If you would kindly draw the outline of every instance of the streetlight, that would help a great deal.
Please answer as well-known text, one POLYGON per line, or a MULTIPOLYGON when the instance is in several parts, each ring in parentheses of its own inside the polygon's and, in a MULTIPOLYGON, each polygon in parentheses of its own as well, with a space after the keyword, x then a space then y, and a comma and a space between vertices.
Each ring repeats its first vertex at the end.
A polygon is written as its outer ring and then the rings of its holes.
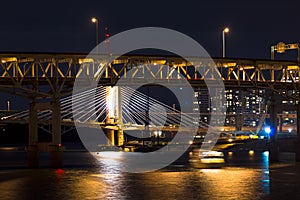
POLYGON ((10 111, 10 101, 8 99, 7 104, 7 111, 10 111))
POLYGON ((225 55, 225 33, 228 33, 229 32, 229 28, 227 26, 222 32, 222 55, 224 59, 225 55))
POLYGON ((98 54, 98 37, 99 39, 98 34, 99 34, 98 31, 99 33, 98 26, 98 19, 94 17, 91 19, 92 23, 95 23, 96 27, 96 51, 98 54))

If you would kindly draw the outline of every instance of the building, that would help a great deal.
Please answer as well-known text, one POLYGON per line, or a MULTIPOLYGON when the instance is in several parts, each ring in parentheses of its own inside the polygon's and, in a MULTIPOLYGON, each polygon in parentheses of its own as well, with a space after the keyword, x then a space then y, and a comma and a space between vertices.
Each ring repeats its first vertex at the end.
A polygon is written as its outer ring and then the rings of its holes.
MULTIPOLYGON (((260 89, 258 90, 244 91, 231 89, 225 90, 225 94, 216 94, 225 96, 224 97, 224 102, 227 109, 225 122, 222 123, 226 126, 257 126, 259 122, 261 116, 266 112, 265 108, 266 104, 265 100, 263 97, 265 94, 265 90, 260 89)), ((222 96, 218 96, 215 100, 210 95, 207 88, 195 88, 195 92, 194 94, 196 99, 193 103, 193 112, 201 114, 199 116, 195 115, 195 120, 199 120, 205 123, 209 123, 209 117, 211 111, 217 111, 219 106, 217 102, 220 101, 219 99, 222 99, 222 96)), ((212 95, 213 96, 217 95, 212 95)))

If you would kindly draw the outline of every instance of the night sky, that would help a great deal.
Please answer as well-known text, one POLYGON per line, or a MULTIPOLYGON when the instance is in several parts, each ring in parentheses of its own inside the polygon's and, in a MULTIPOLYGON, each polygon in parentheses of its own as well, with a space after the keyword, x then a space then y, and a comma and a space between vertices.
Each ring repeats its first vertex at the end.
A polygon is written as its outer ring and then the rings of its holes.
MULTIPOLYGON (((300 17, 299 12, 300 2, 295 0, 275 1, 236 1, 226 0, 218 1, 214 0, 208 1, 164 1, 160 0, 144 1, 118 1, 114 0, 80 1, 76 2, 72 1, 53 0, 49 1, 1 1, 0 19, 1 23, 0 36, 0 51, 45 52, 89 52, 95 45, 95 25, 90 22, 92 16, 98 17, 100 24, 100 41, 104 40, 104 27, 109 27, 111 35, 130 29, 139 27, 152 26, 174 29, 188 35, 204 46, 211 56, 221 57, 221 32, 225 26, 230 27, 230 32, 226 37, 226 56, 230 57, 251 58, 270 58, 270 46, 282 41, 286 43, 293 43, 300 42, 300 17)), ((283 55, 275 55, 279 59, 297 60, 297 51, 291 51, 283 55)))
MULTIPOLYGON (((0 22, 0 52, 90 52, 95 46, 95 25, 91 21, 91 17, 97 17, 99 21, 100 41, 104 39, 104 28, 108 26, 111 35, 134 28, 151 26, 169 28, 179 31, 191 37, 200 43, 212 57, 222 57, 222 31, 227 25, 230 29, 230 33, 226 35, 226 57, 270 59, 270 46, 279 42, 292 43, 300 42, 300 17, 299 12, 300 2, 295 0, 275 1, 240 1, 224 0, 218 1, 214 0, 208 1, 164 1, 160 0, 144 1, 127 1, 105 0, 81 1, 77 2, 57 0, 45 1, 33 1, 29 0, 23 1, 9 0, 11 1, 1 1, 0 22)), ((297 60, 297 51, 291 51, 280 55, 276 54, 275 59, 292 60, 297 60)), ((6 100, 11 100, 11 109, 19 109, 14 101, 8 95, 0 99, 0 109, 6 109, 6 100)))

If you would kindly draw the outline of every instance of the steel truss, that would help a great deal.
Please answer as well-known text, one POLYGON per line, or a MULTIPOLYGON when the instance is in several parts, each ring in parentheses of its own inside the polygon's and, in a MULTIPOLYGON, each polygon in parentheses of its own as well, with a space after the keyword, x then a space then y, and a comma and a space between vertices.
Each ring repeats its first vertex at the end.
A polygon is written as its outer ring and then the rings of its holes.
POLYGON ((168 81, 168 83, 180 84, 182 79, 187 79, 193 87, 204 87, 209 81, 213 82, 218 79, 222 79, 226 88, 241 89, 267 89, 275 93, 294 99, 299 100, 300 72, 299 63, 295 61, 282 61, 251 59, 203 58, 189 58, 186 60, 182 58, 174 56, 161 56, 127 55, 118 56, 104 55, 70 54, 44 53, 0 53, 0 90, 4 92, 8 92, 19 95, 27 96, 32 96, 40 98, 59 98, 71 94, 73 85, 76 78, 84 77, 90 79, 96 79, 100 85, 115 85, 122 76, 126 80, 126 84, 134 84, 143 82, 146 74, 159 81, 168 81), (201 67, 202 73, 197 72, 201 67), (108 63, 109 58, 114 61, 108 63))

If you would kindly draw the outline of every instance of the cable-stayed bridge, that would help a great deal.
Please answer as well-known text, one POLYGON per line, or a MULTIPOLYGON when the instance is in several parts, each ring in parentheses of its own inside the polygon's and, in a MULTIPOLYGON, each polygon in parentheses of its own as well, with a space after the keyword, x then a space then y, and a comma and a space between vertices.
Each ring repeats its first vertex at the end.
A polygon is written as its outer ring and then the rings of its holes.
MULTIPOLYGON (((185 116, 189 124, 181 124, 186 127, 192 124, 196 124, 200 123, 195 120, 197 113, 183 113, 173 107, 170 106, 131 88, 127 86, 120 87, 122 99, 122 117, 123 115, 122 124, 117 125, 124 130, 143 130, 148 125, 150 129, 160 129, 164 127, 172 127, 172 131, 175 125, 179 125, 182 117, 185 116), (134 97, 128 95, 134 92, 134 97), (123 102, 130 102, 130 104, 126 104, 123 102)), ((113 127, 117 119, 113 118, 111 124, 107 125, 106 122, 109 121, 107 113, 111 103, 108 99, 112 97, 107 96, 105 87, 100 86, 96 89, 90 89, 72 96, 65 97, 60 100, 62 125, 69 125, 74 126, 73 118, 77 118, 77 123, 88 126, 101 125, 104 129, 106 125, 113 129, 118 129, 118 127, 113 127), (95 101, 85 102, 83 97, 90 94, 94 94, 95 101), (81 107, 86 107, 87 106, 88 110, 85 110, 81 107), (91 115, 96 115, 96 117, 92 119, 91 115), (75 105, 72 109, 72 100, 75 105)), ((25 123, 29 121, 29 110, 23 110, 25 111, 18 112, 2 117, 0 120, 13 123, 16 122, 25 123)), ((47 109, 39 111, 37 117, 40 124, 51 124, 52 114, 52 110, 47 109)), ((202 123, 201 126, 207 128, 208 124, 202 123)))

